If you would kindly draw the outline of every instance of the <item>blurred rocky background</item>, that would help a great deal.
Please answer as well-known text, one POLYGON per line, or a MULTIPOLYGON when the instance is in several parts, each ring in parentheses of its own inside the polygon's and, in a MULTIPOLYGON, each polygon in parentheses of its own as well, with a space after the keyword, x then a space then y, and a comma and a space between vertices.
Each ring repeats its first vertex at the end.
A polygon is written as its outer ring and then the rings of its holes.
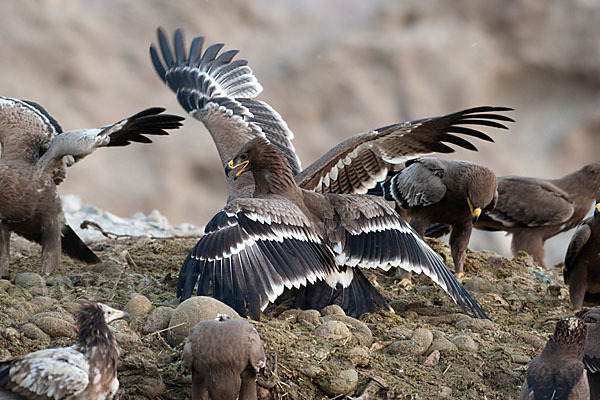
MULTIPOLYGON (((196 35, 205 35, 209 43, 224 42, 227 49, 241 49, 239 57, 247 58, 265 90, 260 97, 279 111, 295 133, 294 143, 305 166, 339 141, 351 135, 396 122, 443 114, 478 105, 505 105, 516 109, 511 115, 517 121, 508 132, 490 131, 497 143, 478 142, 479 153, 459 151, 451 156, 491 166, 498 175, 562 176, 600 157, 600 2, 596 0, 514 0, 494 3, 475 0, 393 1, 323 0, 235 1, 32 0, 0 2, 0 95, 38 101, 56 118, 65 130, 109 124, 149 106, 164 106, 172 113, 184 114, 171 91, 158 79, 149 60, 148 46, 156 40, 155 29, 160 25, 170 32, 177 27, 185 28, 188 42, 196 35)), ((156 138, 153 145, 138 145, 120 149, 101 149, 69 170, 68 180, 60 188, 62 194, 77 194, 85 202, 124 216, 158 209, 174 224, 187 222, 202 226, 224 204, 226 193, 223 176, 214 147, 202 124, 188 117, 184 128, 168 137, 156 138)), ((491 249, 509 255, 503 234, 478 233, 470 247, 491 249)), ((546 243, 549 263, 561 262, 570 233, 546 243)))

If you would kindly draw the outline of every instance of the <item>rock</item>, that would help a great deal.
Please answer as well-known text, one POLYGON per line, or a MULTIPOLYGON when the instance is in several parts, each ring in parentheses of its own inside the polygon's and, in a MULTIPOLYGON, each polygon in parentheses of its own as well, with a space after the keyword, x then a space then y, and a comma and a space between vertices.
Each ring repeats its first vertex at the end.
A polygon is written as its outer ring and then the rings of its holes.
POLYGON ((433 340, 431 345, 427 351, 427 355, 434 351, 445 352, 454 352, 458 351, 457 346, 449 340, 448 340, 443 332, 435 330, 437 331, 433 331, 433 340))
POLYGON ((20 338, 21 336, 19 332, 14 328, 10 327, 6 327, 8 328, 3 328, 0 332, 1 336, 5 338, 7 340, 11 342, 11 344, 16 344, 20 338))
POLYGON ((335 320, 340 321, 344 323, 349 327, 351 332, 358 340, 361 345, 367 347, 371 345, 373 341, 372 333, 368 326, 364 323, 352 317, 347 316, 335 315, 327 315, 324 319, 325 321, 330 320, 335 320))
POLYGON ((134 318, 139 316, 143 316, 151 312, 153 307, 151 302, 145 295, 137 294, 132 297, 127 303, 124 309, 124 311, 128 312, 131 318, 134 318))
POLYGON ((15 284, 21 287, 26 289, 35 288, 45 288, 46 284, 45 279, 37 273, 23 272, 25 273, 17 273, 15 277, 15 284))
POLYGON ((170 307, 160 306, 153 310, 148 317, 142 329, 142 334, 148 334, 156 332, 166 328, 169 326, 169 323, 174 311, 174 309, 170 307))
POLYGON ((433 340, 433 335, 431 331, 425 328, 418 328, 413 332, 412 337, 408 340, 400 340, 394 342, 385 349, 386 352, 390 354, 411 355, 422 355, 428 350, 433 340))
POLYGON ((14 298, 22 298, 29 301, 33 299, 33 297, 31 293, 26 289, 20 286, 16 285, 11 285, 8 289, 7 291, 9 295, 10 296, 14 298))
POLYGON ((348 357, 354 366, 367 367, 370 361, 370 357, 369 353, 367 349, 363 347, 354 347, 348 351, 348 357))
POLYGON ((297 309, 291 309, 283 311, 281 314, 279 314, 278 318, 285 321, 296 321, 299 314, 303 312, 303 310, 297 309))
POLYGON ((321 315, 323 316, 330 315, 337 315, 344 316, 346 315, 344 311, 339 305, 335 304, 324 307, 321 311, 321 315))
POLYGON ((33 299, 32 302, 36 307, 39 311, 44 311, 49 309, 58 303, 55 299, 49 297, 43 296, 38 296, 33 299))
POLYGON ((329 320, 318 326, 314 331, 315 335, 323 337, 327 339, 333 339, 335 340, 344 339, 351 336, 352 334, 348 328, 343 322, 334 320, 329 320))
POLYGON ((48 311, 33 315, 30 319, 30 321, 51 337, 54 338, 63 336, 71 338, 77 338, 77 330, 73 319, 69 314, 56 312, 50 312, 48 311))
POLYGON ((334 374, 325 378, 318 379, 317 382, 322 391, 331 396, 337 396, 347 394, 352 392, 355 390, 358 383, 358 374, 355 369, 338 370, 334 370, 334 374))
POLYGON ((67 276, 63 275, 57 275, 59 274, 55 275, 51 275, 45 278, 46 284, 48 286, 64 287, 68 288, 72 288, 73 286, 72 280, 67 276))
POLYGON ((142 376, 141 378, 140 392, 148 398, 151 399, 158 397, 164 393, 166 389, 166 386, 163 381, 161 377, 152 377, 142 376))
POLYGON ((423 363, 424 367, 431 367, 437 365, 440 359, 440 351, 438 350, 434 350, 427 356, 423 363))
POLYGON ((106 261, 98 264, 95 264, 89 267, 89 271, 106 275, 111 276, 117 276, 123 274, 123 267, 117 263, 111 260, 106 261))
POLYGON ((418 313, 414 312, 416 311, 409 310, 402 313, 402 317, 408 320, 417 320, 419 317, 418 313))
POLYGON ((450 387, 444 386, 440 386, 439 390, 439 394, 440 398, 451 398, 452 394, 452 390, 450 387))
POLYGON ((69 301, 64 303, 63 302, 62 306, 67 312, 74 316, 78 315, 81 308, 82 304, 78 302, 69 301))
POLYGON ((5 310, 6 316, 12 321, 17 324, 26 323, 36 311, 36 307, 33 303, 26 301, 22 301, 17 304, 5 310))
POLYGON ((110 325, 113 327, 113 333, 118 342, 122 348, 134 348, 140 345, 141 341, 140 336, 129 327, 127 321, 121 320, 117 320, 110 325))
POLYGON ((297 321, 300 323, 305 322, 303 323, 308 323, 309 327, 316 327, 322 324, 323 320, 319 311, 315 310, 303 310, 298 314, 297 321))
POLYGON ((496 330, 496 326, 491 320, 487 319, 464 319, 459 321, 455 324, 457 328, 462 330, 469 329, 475 332, 481 332, 493 330, 496 330))
POLYGON ((174 311, 169 324, 169 330, 167 334, 167 339, 170 345, 175 346, 184 341, 188 334, 190 329, 197 323, 202 320, 216 318, 217 314, 226 314, 232 318, 241 318, 235 310, 223 303, 211 297, 201 296, 194 296, 181 303, 174 311))
POLYGON ((523 355, 513 355, 513 361, 518 364, 527 365, 530 363, 531 359, 530 357, 523 355))
POLYGON ((451 341, 457 346, 458 350, 464 351, 475 352, 479 351, 479 344, 469 335, 465 334, 461 334, 453 338, 451 341))
POLYGON ((8 292, 8 291, 11 286, 11 284, 9 280, 4 279, 0 279, 0 289, 5 291, 8 292))
POLYGON ((37 341, 44 343, 50 342, 51 337, 39 328, 39 327, 32 323, 27 323, 20 327, 21 331, 24 336, 37 341))
POLYGON ((471 279, 467 281, 463 282, 463 286, 468 292, 473 293, 473 292, 478 293, 496 293, 498 292, 497 288, 490 283, 490 282, 483 278, 475 276, 471 279))
POLYGON ((321 368, 316 365, 307 365, 309 366, 301 367, 299 368, 300 372, 312 379, 315 379, 320 376, 323 372, 321 368))

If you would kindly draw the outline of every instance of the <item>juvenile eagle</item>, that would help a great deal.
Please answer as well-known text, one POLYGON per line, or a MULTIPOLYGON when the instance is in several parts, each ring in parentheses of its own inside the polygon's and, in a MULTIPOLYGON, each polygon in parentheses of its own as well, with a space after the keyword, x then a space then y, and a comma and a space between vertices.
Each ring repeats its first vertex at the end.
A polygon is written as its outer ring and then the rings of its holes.
POLYGON ((77 343, 70 347, 43 350, 5 360, 0 361, 0 399, 30 399, 111 400, 115 395, 119 387, 117 376, 117 364, 120 350, 117 341, 107 325, 112 321, 129 317, 126 312, 120 311, 101 303, 90 302, 82 306, 78 318, 79 334, 77 343))

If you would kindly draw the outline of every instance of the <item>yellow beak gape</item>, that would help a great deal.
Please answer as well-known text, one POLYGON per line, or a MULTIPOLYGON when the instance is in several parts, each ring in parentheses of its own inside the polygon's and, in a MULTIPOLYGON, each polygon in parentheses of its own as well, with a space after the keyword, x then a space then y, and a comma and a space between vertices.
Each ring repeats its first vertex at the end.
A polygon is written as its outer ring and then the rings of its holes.
POLYGON ((236 173, 236 176, 239 176, 245 169, 249 163, 249 161, 247 160, 235 165, 233 165, 233 160, 230 160, 227 165, 230 168, 233 170, 239 168, 241 165, 241 169, 236 173))
POLYGON ((482 211, 481 208, 478 208, 474 209, 471 202, 469 197, 467 197, 467 200, 470 211, 472 216, 474 217, 478 217, 480 216, 482 211))

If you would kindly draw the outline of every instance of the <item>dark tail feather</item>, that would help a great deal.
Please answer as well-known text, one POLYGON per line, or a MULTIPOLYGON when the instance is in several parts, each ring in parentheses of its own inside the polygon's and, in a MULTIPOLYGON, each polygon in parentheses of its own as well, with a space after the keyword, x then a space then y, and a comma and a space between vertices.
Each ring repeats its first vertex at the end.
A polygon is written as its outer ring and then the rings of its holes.
POLYGON ((429 225, 424 233, 424 236, 435 238, 438 238, 450 233, 451 230, 450 225, 445 224, 441 223, 434 223, 430 225, 429 225))
POLYGON ((94 253, 78 236, 72 229, 70 226, 65 224, 62 230, 61 238, 62 252, 72 258, 87 264, 99 264, 101 261, 94 253))
POLYGON ((392 309, 385 299, 369 281, 359 268, 355 268, 353 279, 349 286, 345 288, 339 283, 335 289, 331 287, 324 281, 320 281, 301 288, 297 291, 294 301, 294 307, 304 309, 315 309, 319 310, 329 305, 336 304, 340 306, 348 316, 357 318, 366 313, 371 313, 376 311, 376 305, 388 311, 392 311, 392 309))

